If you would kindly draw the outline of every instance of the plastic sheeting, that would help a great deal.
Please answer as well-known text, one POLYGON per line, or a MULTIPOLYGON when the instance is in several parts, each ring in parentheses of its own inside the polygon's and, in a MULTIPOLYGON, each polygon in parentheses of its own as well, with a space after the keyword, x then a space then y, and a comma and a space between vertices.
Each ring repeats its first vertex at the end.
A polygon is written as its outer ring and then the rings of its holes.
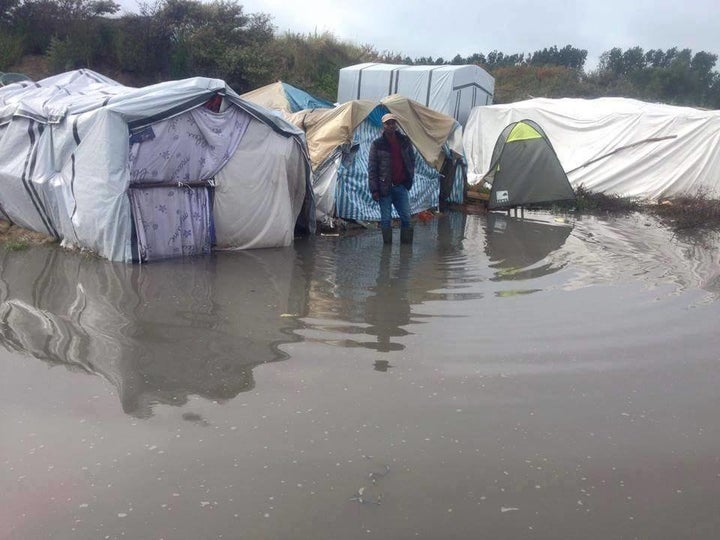
POLYGON ((720 196, 720 112, 650 103, 624 98, 574 99, 548 99, 540 98, 504 105, 474 108, 465 129, 464 146, 468 164, 468 183, 477 184, 488 171, 493 149, 498 136, 507 125, 523 119, 530 119, 541 125, 551 143, 573 187, 583 186, 592 191, 653 200, 672 195, 705 193, 711 196, 720 196))
POLYGON ((252 121, 248 127, 241 145, 226 166, 216 175, 215 201, 214 212, 217 249, 233 250, 255 248, 290 246, 293 240, 295 222, 303 205, 306 185, 295 180, 304 176, 304 163, 301 151, 293 141, 269 130, 260 122, 252 121))
MULTIPOLYGON (((400 95, 393 95, 385 98, 380 102, 380 106, 398 117, 400 126, 426 161, 439 169, 442 165, 448 151, 459 157, 464 153, 460 142, 462 129, 456 121, 446 115, 439 113, 400 95)), ((305 131, 308 149, 313 169, 317 170, 338 148, 352 143, 355 129, 378 107, 378 103, 364 100, 345 103, 333 109, 301 111, 288 116, 289 121, 305 131)))
POLYGON ((341 69, 339 73, 338 98, 339 103, 355 100, 367 100, 378 101, 386 96, 397 94, 407 97, 423 105, 453 118, 464 125, 473 107, 492 103, 494 91, 494 78, 480 67, 475 65, 414 66, 386 64, 364 63, 341 69))
MULTIPOLYGON (((111 260, 128 261, 133 260, 132 211, 128 194, 131 183, 130 138, 143 140, 153 146, 154 158, 133 157, 137 180, 173 184, 199 181, 211 186, 213 176, 242 149, 242 123, 251 118, 273 143, 255 150, 264 154, 257 162, 268 166, 255 172, 269 185, 285 185, 286 205, 296 213, 293 219, 283 218, 284 231, 275 245, 286 245, 301 211, 314 215, 309 163, 305 151, 302 131, 262 107, 244 101, 220 80, 201 78, 167 82, 139 89, 128 88, 89 70, 79 70, 32 83, 16 83, 0 88, 0 210, 15 224, 59 238, 63 244, 91 250, 111 260), (183 115, 194 118, 196 130, 182 134, 186 141, 181 150, 176 143, 175 134, 162 129, 163 122, 183 121, 183 115), (223 96, 223 112, 217 113, 199 109, 210 97, 223 96), (163 162, 158 156, 163 152, 169 158, 180 152, 194 163, 184 163, 183 159, 167 159, 176 166, 159 173, 163 162), (189 151, 189 144, 204 148, 204 152, 189 151), (218 130, 233 136, 216 137, 218 130)), ((269 245, 267 238, 244 238, 238 245, 269 245)), ((246 201, 246 206, 258 206, 268 195, 255 191, 255 199, 246 201)), ((244 182, 242 176, 226 177, 226 182, 244 182)), ((275 215, 267 213, 261 217, 267 222, 275 220, 275 215)), ((247 157, 253 152, 246 148, 243 155, 247 157)), ((312 226, 314 219, 303 219, 312 226)))

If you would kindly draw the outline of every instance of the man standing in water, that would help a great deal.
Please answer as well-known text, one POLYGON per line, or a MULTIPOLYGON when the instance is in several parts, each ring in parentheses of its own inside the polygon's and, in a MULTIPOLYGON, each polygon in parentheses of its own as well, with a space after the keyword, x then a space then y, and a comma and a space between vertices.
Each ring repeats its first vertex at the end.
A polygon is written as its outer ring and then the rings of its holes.
POLYGON ((394 115, 389 113, 382 116, 383 134, 372 142, 369 150, 368 171, 369 188, 374 200, 380 203, 381 218, 380 222, 384 244, 390 244, 392 240, 391 215, 393 205, 399 215, 401 223, 401 243, 411 244, 413 239, 413 230, 410 223, 411 213, 408 193, 413 183, 415 168, 415 155, 412 144, 409 138, 398 130, 398 118, 394 115))

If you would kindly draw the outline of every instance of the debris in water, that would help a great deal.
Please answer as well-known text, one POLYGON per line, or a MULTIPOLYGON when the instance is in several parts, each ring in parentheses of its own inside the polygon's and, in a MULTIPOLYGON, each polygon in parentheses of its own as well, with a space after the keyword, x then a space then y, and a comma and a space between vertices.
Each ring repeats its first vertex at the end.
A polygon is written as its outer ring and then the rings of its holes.
POLYGON ((384 470, 381 472, 371 472, 369 473, 369 477, 373 483, 376 483, 377 479, 385 476, 389 473, 390 469, 390 466, 386 464, 385 466, 384 464, 384 470))
POLYGON ((356 496, 353 497, 349 500, 358 502, 361 504, 371 504, 380 505, 382 498, 382 494, 378 494, 375 498, 365 496, 365 486, 358 489, 356 496))

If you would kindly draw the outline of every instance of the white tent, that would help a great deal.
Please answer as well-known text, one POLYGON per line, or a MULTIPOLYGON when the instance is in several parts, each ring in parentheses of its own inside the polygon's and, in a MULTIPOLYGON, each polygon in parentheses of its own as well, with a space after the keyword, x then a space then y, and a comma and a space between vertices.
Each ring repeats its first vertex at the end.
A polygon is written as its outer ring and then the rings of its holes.
POLYGON ((479 66, 473 65, 439 65, 415 66, 371 63, 364 63, 341 69, 339 73, 338 103, 362 99, 376 101, 393 94, 398 94, 418 102, 425 106, 454 118, 464 125, 472 108, 476 106, 492 104, 494 90, 494 78, 479 66))
POLYGON ((539 98, 515 103, 474 108, 465 129, 463 142, 468 163, 468 183, 477 184, 488 171, 494 146, 499 135, 505 127, 514 122, 529 118, 541 125, 550 140, 573 187, 581 185, 592 191, 651 200, 666 196, 704 192, 711 196, 720 196, 720 112, 650 103, 625 98, 573 99, 552 99, 539 98))
POLYGON ((314 229, 311 174, 302 131, 261 107, 241 100, 222 80, 198 78, 163 83, 138 89, 126 87, 89 70, 78 70, 32 83, 15 83, 0 89, 0 212, 7 219, 23 227, 52 235, 65 245, 89 249, 108 259, 119 261, 143 261, 208 252, 213 244, 222 250, 291 245, 297 223, 314 229))

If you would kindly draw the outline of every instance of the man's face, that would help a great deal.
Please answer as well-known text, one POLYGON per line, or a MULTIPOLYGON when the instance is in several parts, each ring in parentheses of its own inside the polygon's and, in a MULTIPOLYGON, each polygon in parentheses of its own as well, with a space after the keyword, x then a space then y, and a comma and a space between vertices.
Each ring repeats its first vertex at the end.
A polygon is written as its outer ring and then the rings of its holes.
POLYGON ((396 121, 391 119, 383 123, 383 126, 384 132, 389 133, 393 133, 396 131, 397 127, 397 123, 396 121))

